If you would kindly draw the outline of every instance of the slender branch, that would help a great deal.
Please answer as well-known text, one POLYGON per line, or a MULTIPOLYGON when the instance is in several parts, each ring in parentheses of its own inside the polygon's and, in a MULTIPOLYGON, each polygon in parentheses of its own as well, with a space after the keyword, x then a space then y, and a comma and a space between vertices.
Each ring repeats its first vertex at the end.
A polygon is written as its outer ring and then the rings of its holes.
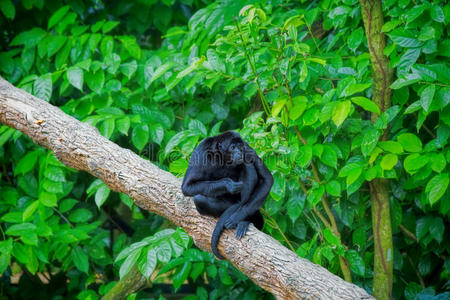
POLYGON ((413 240, 417 243, 419 243, 419 241, 415 235, 407 229, 401 224, 400 223, 399 228, 406 236, 407 236, 413 240))
POLYGON ((283 239, 289 247, 291 250, 291 251, 295 252, 295 249, 292 244, 281 229, 275 219, 270 216, 264 209, 261 209, 261 210, 265 215, 274 225, 275 229, 277 229, 283 238, 283 239))
POLYGON ((258 78, 258 74, 256 69, 255 64, 251 59, 251 57, 247 49, 247 43, 244 38, 238 22, 236 18, 234 18, 234 21, 240 35, 241 41, 242 41, 245 55, 250 65, 255 78, 254 80, 257 85, 259 96, 260 94, 261 101, 266 114, 268 117, 270 114, 270 108, 269 108, 267 100, 259 83, 258 78))
MULTIPOLYGON (((324 223, 330 225, 331 223, 331 228, 333 232, 339 239, 341 242, 341 236, 334 216, 329 205, 325 195, 322 195, 321 201, 330 222, 324 223)), ((343 256, 339 256, 341 270, 343 274, 346 281, 351 282, 352 280, 351 276, 351 272, 347 261, 343 256)), ((314 180, 318 183, 322 182, 321 181, 318 171, 313 161, 311 159, 311 166, 314 177, 314 180)), ((303 137, 300 132, 296 125, 294 129, 298 138, 302 143, 303 145, 307 145, 307 141, 303 137)), ((286 86, 291 103, 293 102, 291 95, 290 90, 288 85, 286 83, 286 86)), ((284 107, 289 117, 289 112, 288 107, 285 104, 284 107)))

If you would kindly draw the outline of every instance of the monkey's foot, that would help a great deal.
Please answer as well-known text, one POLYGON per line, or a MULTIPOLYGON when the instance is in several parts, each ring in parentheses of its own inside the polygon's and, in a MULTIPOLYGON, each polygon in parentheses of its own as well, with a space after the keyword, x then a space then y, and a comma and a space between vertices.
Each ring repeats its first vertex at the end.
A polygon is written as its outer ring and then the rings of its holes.
POLYGON ((241 239, 246 233, 248 229, 250 222, 248 221, 242 221, 238 223, 236 230, 235 235, 237 239, 241 239))

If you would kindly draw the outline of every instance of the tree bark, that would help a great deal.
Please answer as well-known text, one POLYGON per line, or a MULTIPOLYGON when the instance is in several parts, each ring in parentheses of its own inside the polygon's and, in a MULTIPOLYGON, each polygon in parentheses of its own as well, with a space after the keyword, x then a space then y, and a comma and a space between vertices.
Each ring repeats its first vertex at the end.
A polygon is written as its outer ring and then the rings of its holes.
MULTIPOLYGON (((389 183, 387 179, 380 178, 376 178, 369 184, 371 199, 372 223, 374 235, 374 266, 373 295, 378 299, 392 299, 393 257, 393 247, 389 197, 389 183)), ((389 60, 383 53, 385 46, 385 36, 382 31, 382 27, 384 23, 382 8, 382 4, 380 0, 359 0, 361 7, 366 36, 368 43, 371 63, 373 71, 373 79, 372 100, 379 106, 381 113, 391 107, 391 91, 390 86, 392 82, 393 73, 389 66, 389 60)), ((383 133, 380 140, 387 140, 389 136, 389 127, 383 133)), ((372 113, 372 122, 376 121, 378 115, 372 113)))
MULTIPOLYGON (((67 166, 88 172, 104 181, 112 190, 128 194, 142 208, 156 213, 170 220, 189 234, 199 248, 210 251, 210 238, 217 219, 199 215, 192 200, 182 195, 180 180, 127 149, 122 148, 100 135, 97 129, 88 124, 82 123, 53 106, 13 86, 0 77, 0 122, 26 134, 36 143, 53 151, 56 157, 67 166)), ((247 234, 239 241, 234 236, 234 230, 226 230, 222 236, 219 245, 220 252, 253 281, 279 299, 374 299, 362 289, 346 281, 290 251, 270 236, 251 226, 247 234)))
POLYGON ((113 300, 126 299, 128 295, 135 292, 139 290, 145 286, 147 282, 146 278, 142 275, 136 264, 121 280, 102 297, 102 300, 113 300))

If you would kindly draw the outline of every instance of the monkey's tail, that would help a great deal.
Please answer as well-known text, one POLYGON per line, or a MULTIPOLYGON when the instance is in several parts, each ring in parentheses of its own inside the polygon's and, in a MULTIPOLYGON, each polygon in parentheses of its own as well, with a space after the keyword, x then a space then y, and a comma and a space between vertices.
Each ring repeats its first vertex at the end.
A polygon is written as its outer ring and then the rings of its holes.
POLYGON ((238 203, 231 206, 224 211, 217 222, 212 235, 211 241, 211 245, 212 251, 217 258, 221 260, 225 259, 219 252, 218 247, 219 239, 225 228, 225 223, 232 214, 240 207, 240 203, 238 203))

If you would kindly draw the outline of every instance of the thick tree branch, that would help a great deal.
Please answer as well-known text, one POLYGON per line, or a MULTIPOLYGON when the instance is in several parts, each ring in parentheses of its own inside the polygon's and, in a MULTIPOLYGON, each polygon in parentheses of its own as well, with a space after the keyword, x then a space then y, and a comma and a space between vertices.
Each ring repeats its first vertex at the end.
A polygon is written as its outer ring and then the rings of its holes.
MULTIPOLYGON (((202 216, 198 214, 190 198, 185 198, 180 191, 181 181, 171 174, 161 170, 148 161, 143 159, 131 151, 120 147, 99 134, 98 130, 87 124, 82 123, 53 106, 13 86, 0 77, 0 122, 21 131, 30 137, 35 143, 52 150, 57 158, 66 165, 79 170, 84 170, 103 180, 112 190, 130 195, 139 206, 169 219, 177 225, 183 227, 198 247, 210 251, 210 242, 211 234, 216 222, 214 218, 202 216)), ((226 230, 221 239, 219 246, 221 253, 246 275, 263 288, 271 292, 279 299, 374 299, 362 289, 332 274, 322 267, 301 258, 268 235, 261 232, 251 226, 246 236, 238 241, 234 236, 234 231, 226 230)))

